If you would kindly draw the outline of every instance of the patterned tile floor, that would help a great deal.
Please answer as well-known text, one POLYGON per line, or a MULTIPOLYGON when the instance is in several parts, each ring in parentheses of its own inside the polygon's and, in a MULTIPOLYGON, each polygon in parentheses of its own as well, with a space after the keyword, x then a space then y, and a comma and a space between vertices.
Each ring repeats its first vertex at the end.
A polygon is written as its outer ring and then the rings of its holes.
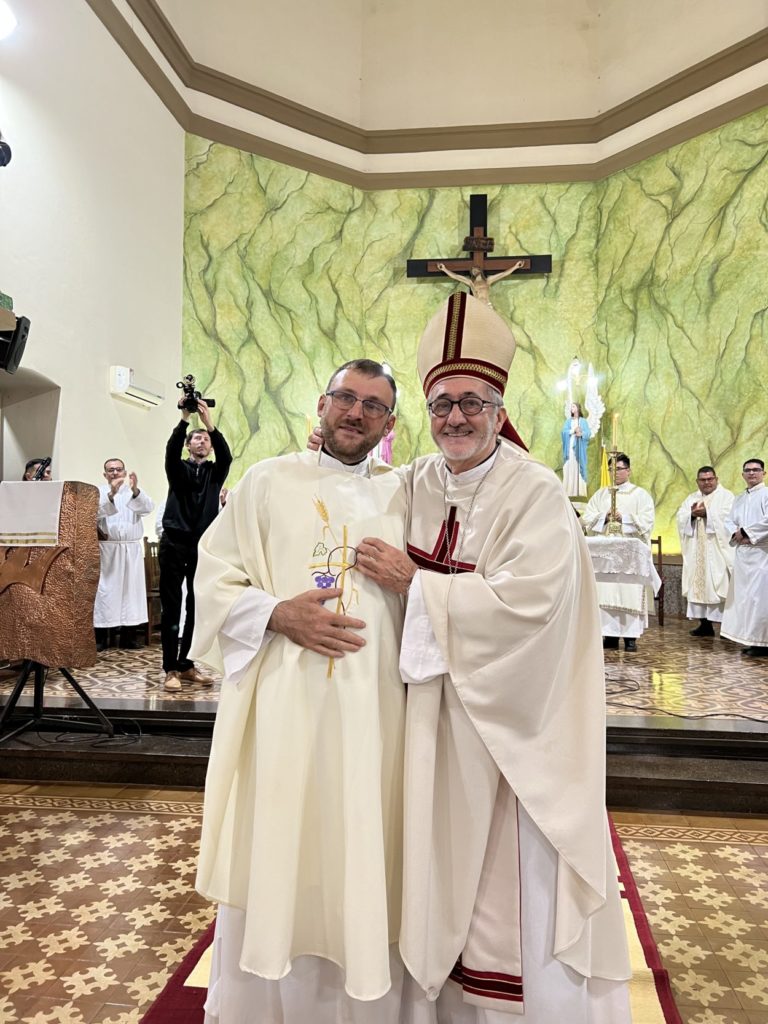
MULTIPOLYGON (((202 806, 200 792, 113 787, 0 784, 0 861, 4 866, 0 897, 0 1024, 136 1024, 212 916, 212 910, 191 890, 202 806)), ((636 814, 627 812, 614 815, 675 991, 684 1024, 768 1024, 768 820, 636 814)))
MULTIPOLYGON (((654 623, 639 641, 637 653, 606 651, 607 711, 610 716, 673 715, 701 716, 716 719, 751 719, 768 724, 768 661, 744 658, 738 645, 718 639, 697 640, 689 636, 691 625, 687 620, 667 617, 663 630, 654 623)), ((143 707, 194 704, 195 709, 215 711, 220 681, 208 688, 185 684, 180 693, 167 693, 162 687, 163 677, 159 645, 135 651, 110 650, 100 655, 96 667, 74 673, 85 689, 96 700, 124 700, 143 707)), ((54 671, 46 682, 46 694, 66 696, 72 693, 62 675, 54 671)), ((11 688, 15 674, 0 671, 0 697, 11 688)))
POLYGON ((665 967, 670 975, 675 998, 684 1024, 768 1024, 768 820, 616 812, 613 817, 628 858, 665 967))
POLYGON ((639 640, 637 652, 628 654, 622 650, 605 650, 607 711, 609 715, 663 714, 720 719, 751 719, 768 724, 768 659, 752 659, 741 654, 742 646, 725 640, 692 638, 688 632, 694 624, 684 619, 667 617, 663 629, 654 624, 639 640))

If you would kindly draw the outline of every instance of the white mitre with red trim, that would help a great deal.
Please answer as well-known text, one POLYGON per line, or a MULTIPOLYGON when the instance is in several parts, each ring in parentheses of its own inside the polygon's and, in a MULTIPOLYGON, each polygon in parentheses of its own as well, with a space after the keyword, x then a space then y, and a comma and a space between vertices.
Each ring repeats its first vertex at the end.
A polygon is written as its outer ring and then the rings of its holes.
MULTIPOLYGON (((484 381, 503 394, 516 348, 516 343, 510 328, 490 306, 465 292, 456 292, 441 306, 428 323, 420 339, 417 356, 418 371, 426 397, 437 382, 447 377, 466 376, 484 381)), ((501 436, 528 450, 511 424, 507 419, 502 429, 501 436)))

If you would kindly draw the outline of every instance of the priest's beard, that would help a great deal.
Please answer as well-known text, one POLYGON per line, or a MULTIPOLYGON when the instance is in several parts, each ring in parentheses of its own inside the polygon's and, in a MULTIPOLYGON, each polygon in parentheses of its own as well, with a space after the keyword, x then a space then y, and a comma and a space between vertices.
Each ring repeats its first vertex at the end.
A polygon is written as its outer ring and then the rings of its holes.
POLYGON ((329 454, 343 463, 351 465, 362 461, 380 440, 382 433, 378 425, 373 429, 363 419, 347 418, 332 425, 322 416, 321 421, 324 447, 329 454))

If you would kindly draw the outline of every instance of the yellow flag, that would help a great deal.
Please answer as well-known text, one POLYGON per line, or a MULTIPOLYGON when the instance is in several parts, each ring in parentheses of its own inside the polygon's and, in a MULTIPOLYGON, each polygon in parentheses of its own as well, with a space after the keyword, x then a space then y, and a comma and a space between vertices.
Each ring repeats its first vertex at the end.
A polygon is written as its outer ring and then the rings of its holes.
POLYGON ((600 487, 602 488, 610 486, 610 475, 606 448, 603 445, 602 452, 600 474, 600 487))

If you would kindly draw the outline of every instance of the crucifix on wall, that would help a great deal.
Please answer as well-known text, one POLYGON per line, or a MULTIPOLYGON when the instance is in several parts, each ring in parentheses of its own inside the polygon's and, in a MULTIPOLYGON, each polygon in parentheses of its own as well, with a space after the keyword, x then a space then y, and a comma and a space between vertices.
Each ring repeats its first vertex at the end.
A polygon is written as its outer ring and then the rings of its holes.
POLYGON ((468 286, 474 296, 490 306, 490 288, 492 284, 513 274, 542 274, 551 272, 552 255, 503 256, 497 257, 486 255, 494 249, 494 238, 487 236, 487 194, 470 195, 470 233, 464 240, 463 250, 471 255, 465 258, 420 260, 412 259, 407 260, 407 276, 412 278, 421 277, 440 277, 446 275, 468 286))

